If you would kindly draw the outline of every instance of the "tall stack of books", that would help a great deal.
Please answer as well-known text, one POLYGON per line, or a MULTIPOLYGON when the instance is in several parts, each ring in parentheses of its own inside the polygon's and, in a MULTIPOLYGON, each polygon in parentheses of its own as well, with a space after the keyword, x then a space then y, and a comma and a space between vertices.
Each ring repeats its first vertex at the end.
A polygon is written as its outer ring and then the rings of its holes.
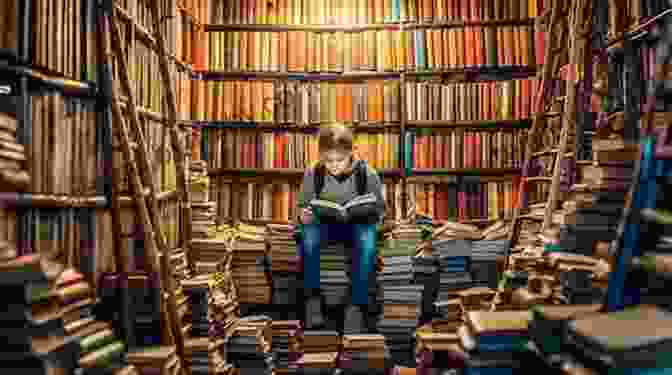
POLYGON ((130 351, 127 355, 127 361, 139 370, 141 375, 157 374, 164 375, 171 375, 180 374, 182 369, 182 364, 174 346, 152 346, 148 347, 143 347, 130 351))
POLYGON ((298 360, 301 354, 302 349, 301 347, 303 334, 300 321, 296 320, 290 321, 278 321, 276 320, 271 323, 272 331, 272 342, 271 347, 276 356, 276 372, 280 369, 287 371, 290 365, 298 360))
POLYGON ((0 331, 4 337, 0 362, 2 368, 17 373, 43 373, 53 372, 72 373, 78 365, 80 346, 76 338, 66 336, 63 328, 62 311, 56 294, 50 292, 50 285, 42 268, 39 254, 34 254, 3 261, 0 265, 0 284, 5 300, 0 331))
MULTIPOLYGON (((320 287, 326 304, 329 310, 349 303, 348 299, 349 295, 349 280, 348 275, 350 270, 351 262, 350 252, 347 245, 341 242, 327 241, 320 249, 320 287)), ((328 319, 328 324, 334 325, 332 319, 328 319)), ((335 314, 329 314, 329 317, 337 315, 335 314)), ((336 329, 337 325, 330 327, 336 329)))
POLYGON ((378 322, 378 331, 385 337, 387 346, 398 363, 407 363, 412 362, 413 332, 417 325, 421 307, 424 285, 420 284, 413 284, 413 262, 412 258, 418 243, 421 239, 422 231, 417 225, 399 225, 387 234, 382 253, 385 265, 382 273, 379 277, 382 290, 383 304, 383 313, 382 320, 378 322))
POLYGON ((384 374, 386 369, 394 367, 390 364, 391 356, 385 345, 385 337, 377 334, 359 334, 355 335, 344 335, 342 341, 342 350, 339 356, 338 367, 344 370, 344 374, 384 374))
MULTIPOLYGON (((214 363, 215 357, 210 354, 216 350, 216 342, 206 336, 204 337, 190 337, 184 341, 185 362, 185 366, 189 368, 192 375, 206 375, 211 374, 216 367, 223 365, 223 362, 218 363, 214 363)), ((220 346, 224 344, 224 340, 219 340, 220 346)))
POLYGON ((471 245, 470 241, 462 239, 446 239, 444 240, 436 240, 432 242, 432 248, 438 259, 440 278, 439 284, 438 299, 442 301, 450 298, 450 295, 459 290, 471 287, 472 283, 471 276, 468 271, 468 260, 471 254, 471 245))
POLYGON ((268 231, 267 236, 270 247, 270 260, 273 288, 273 305, 283 318, 290 319, 296 319, 296 304, 299 303, 300 293, 298 293, 302 288, 297 277, 297 273, 291 263, 297 252, 296 241, 294 235, 295 229, 293 225, 273 224, 267 224, 268 231))
POLYGON ((210 284, 210 290, 208 315, 208 319, 210 323, 210 336, 214 338, 227 336, 227 332, 230 331, 238 319, 238 302, 235 284, 232 278, 230 271, 225 270, 211 275, 210 284))
POLYGON ((443 369, 462 368, 464 364, 464 359, 460 345, 460 339, 458 335, 454 333, 440 332, 435 331, 430 327, 419 329, 416 333, 416 346, 415 350, 416 354, 417 369, 417 373, 422 375, 435 373, 431 369, 443 369))
POLYGON ((498 259, 505 256, 510 246, 509 241, 504 239, 493 239, 502 236, 507 236, 507 227, 502 221, 494 226, 488 228, 483 231, 484 239, 479 241, 473 241, 470 259, 470 272, 475 285, 483 286, 487 286, 491 288, 496 288, 498 279, 498 259))
POLYGON ((425 250, 413 257, 413 283, 417 285, 422 285, 423 289, 422 296, 422 303, 420 307, 420 311, 421 315, 419 319, 421 323, 429 321, 434 317, 434 309, 433 304, 436 299, 438 292, 439 281, 438 262, 436 258, 431 251, 431 247, 428 246, 425 250))
POLYGON ((264 265, 267 252, 266 229, 264 226, 258 226, 240 223, 236 227, 236 232, 232 244, 233 253, 232 270, 233 278, 237 286, 237 291, 240 304, 260 305, 270 304, 272 294, 270 282, 267 277, 264 265))
POLYGON ((303 369, 310 369, 319 374, 331 374, 337 363, 337 359, 341 346, 341 338, 337 331, 328 331, 303 331, 303 354, 293 366, 303 369))
POLYGON ((529 331, 532 342, 539 355, 543 357, 549 357, 563 354, 563 338, 566 336, 569 322, 574 319, 598 314, 602 306, 601 304, 583 305, 553 305, 548 304, 533 306, 530 310, 532 317, 529 323, 529 331))
POLYGON ((271 319, 267 316, 251 316, 240 319, 231 335, 225 338, 226 344, 226 360, 239 370, 240 375, 253 374, 266 374, 270 375, 274 365, 274 358, 271 349, 272 332, 271 329, 271 319))

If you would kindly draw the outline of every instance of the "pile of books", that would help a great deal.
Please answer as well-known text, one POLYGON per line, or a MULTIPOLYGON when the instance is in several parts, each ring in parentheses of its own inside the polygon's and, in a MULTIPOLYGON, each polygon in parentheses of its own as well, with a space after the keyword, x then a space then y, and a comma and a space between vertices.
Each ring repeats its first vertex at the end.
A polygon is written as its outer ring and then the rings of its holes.
POLYGON ((156 318, 160 316, 161 306, 160 294, 156 277, 152 277, 148 274, 133 274, 128 277, 131 314, 134 318, 133 323, 136 342, 135 346, 143 346, 160 345, 161 341, 162 324, 161 319, 156 318))
POLYGON ((174 346, 150 346, 148 347, 140 347, 128 352, 127 357, 127 361, 139 370, 141 375, 157 374, 166 375, 179 375, 182 371, 182 364, 174 346))
POLYGON ((271 330, 271 319, 267 316, 248 316, 240 319, 237 323, 230 336, 225 337, 226 347, 226 361, 238 369, 241 375, 250 374, 266 374, 270 375, 274 365, 274 356, 271 350, 272 331, 271 330))
MULTIPOLYGON (((350 280, 349 275, 351 263, 350 250, 345 243, 333 241, 323 241, 323 245, 320 249, 320 288, 326 304, 329 309, 336 306, 341 306, 349 303, 349 292, 350 280)), ((330 324, 334 322, 329 321, 330 324)))
POLYGON ((270 304, 272 293, 270 275, 267 275, 265 266, 267 253, 266 227, 239 223, 236 227, 236 231, 233 239, 231 245, 233 251, 232 270, 233 279, 236 284, 239 303, 244 304, 270 304))
POLYGON ((446 239, 432 241, 432 250, 438 259, 439 267, 439 281, 438 300, 448 300, 451 294, 458 290, 465 289, 472 286, 472 280, 467 267, 468 260, 471 254, 471 245, 470 241, 461 239, 446 239))
POLYGON ((295 227, 292 225, 274 224, 267 224, 267 238, 270 248, 269 253, 273 293, 272 301, 275 311, 281 319, 297 319, 298 310, 295 305, 300 302, 303 285, 299 283, 297 269, 297 246, 295 238, 295 227))
POLYGON ((548 356, 559 355, 563 353, 563 340, 567 333, 569 322, 574 319, 592 315, 598 314, 602 306, 601 304, 585 305, 551 305, 547 304, 534 306, 530 308, 532 318, 529 323, 529 333, 535 348, 540 356, 544 357, 548 356))
POLYGON ((205 202, 194 201, 191 203, 192 213, 192 239, 203 239, 212 238, 217 232, 215 217, 216 219, 216 202, 205 201, 205 202))
POLYGON ((462 368, 464 364, 463 359, 459 336, 454 333, 432 331, 431 325, 417 329, 415 336, 417 342, 415 349, 417 368, 417 374, 427 374, 432 373, 432 368, 442 369, 462 368))
POLYGON ((5 307, 1 315, 0 331, 4 339, 1 347, 0 364, 3 369, 17 373, 34 372, 46 373, 50 371, 56 372, 71 373, 78 367, 79 353, 79 346, 76 338, 68 337, 63 330, 62 311, 58 296, 50 291, 50 284, 42 269, 39 253, 1 261, 0 266, 0 289, 4 295, 5 307))
POLYGON ((16 141, 17 122, 15 118, 6 113, 0 113, 0 139, 3 139, 0 143, 0 164, 3 166, 0 169, 0 191, 13 192, 22 191, 28 188, 30 183, 30 176, 26 171, 26 164, 25 147, 16 141))
POLYGON ((474 284, 478 286, 485 286, 496 289, 498 280, 498 260, 505 256, 510 246, 509 240, 482 240, 480 241, 473 241, 472 245, 470 261, 470 271, 474 284))
POLYGON ((339 356, 338 363, 338 368, 343 369, 345 374, 384 374, 386 369, 393 367, 390 362, 392 357, 386 348, 385 343, 385 337, 377 334, 359 334, 355 335, 344 335, 342 341, 342 350, 339 356))
POLYGON ((413 257, 413 283, 423 287, 422 300, 422 304, 420 307, 420 315, 419 319, 421 324, 432 319, 435 312, 433 304, 437 297, 439 282, 438 261, 431 251, 431 246, 427 248, 413 257))
POLYGON ((486 287, 474 287, 457 292, 459 298, 461 311, 465 314, 470 311, 489 310, 492 302, 492 300, 496 293, 496 290, 486 287))
POLYGON ((64 271, 56 281, 51 293, 57 297, 62 313, 65 334, 79 342, 79 367, 83 369, 84 373, 94 373, 102 369, 111 372, 116 370, 120 371, 125 367, 124 358, 126 347, 123 341, 118 338, 118 334, 109 322, 101 320, 102 316, 94 316, 93 288, 84 278, 82 274, 70 268, 64 271))
POLYGON ((278 321, 276 320, 271 323, 272 335, 272 351, 276 357, 276 371, 279 369, 288 369, 291 363, 296 362, 301 355, 302 347, 301 348, 303 334, 300 321, 296 320, 288 321, 278 321))
POLYGON ((317 373, 331 374, 337 363, 337 359, 341 343, 341 338, 337 331, 328 331, 303 331, 303 354, 291 367, 303 369, 310 369, 317 373))
POLYGON ((210 179, 207 173, 207 162, 203 160, 192 160, 190 163, 190 198, 191 202, 209 202, 210 179))
POLYGON ((178 283, 183 280, 188 279, 192 276, 189 268, 185 251, 182 249, 176 249, 171 252, 170 258, 170 262, 172 269, 173 277, 178 283))

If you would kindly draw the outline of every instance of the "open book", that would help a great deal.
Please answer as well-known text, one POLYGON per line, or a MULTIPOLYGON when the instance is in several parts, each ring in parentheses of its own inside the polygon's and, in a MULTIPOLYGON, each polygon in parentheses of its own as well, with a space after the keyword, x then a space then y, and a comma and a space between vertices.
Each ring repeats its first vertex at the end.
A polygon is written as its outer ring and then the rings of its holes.
POLYGON ((328 200, 314 199, 310 201, 310 205, 314 212, 318 217, 331 219, 343 222, 346 222, 353 218, 360 218, 369 217, 375 213, 375 208, 377 200, 375 195, 373 193, 369 193, 354 198, 346 204, 342 205, 328 200))

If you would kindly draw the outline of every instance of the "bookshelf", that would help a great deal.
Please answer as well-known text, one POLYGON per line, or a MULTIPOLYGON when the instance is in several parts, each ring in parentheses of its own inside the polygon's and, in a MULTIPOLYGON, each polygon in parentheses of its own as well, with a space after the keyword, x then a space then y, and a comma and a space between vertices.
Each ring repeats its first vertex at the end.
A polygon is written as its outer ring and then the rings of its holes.
MULTIPOLYGON (((482 140, 504 148, 504 139, 519 144, 531 122, 531 101, 542 56, 534 51, 543 44, 543 33, 536 31, 537 16, 541 14, 542 2, 497 1, 476 11, 465 3, 455 9, 441 1, 394 1, 376 3, 353 0, 347 4, 278 2, 260 5, 252 1, 235 6, 219 1, 212 2, 203 36, 195 35, 193 75, 194 105, 192 126, 200 131, 201 147, 193 152, 208 162, 209 175, 214 178, 210 193, 220 201, 235 196, 235 178, 243 184, 261 185, 270 177, 293 196, 299 188, 303 171, 316 157, 316 148, 300 138, 316 131, 319 124, 334 121, 353 125, 359 150, 381 174, 394 192, 392 217, 400 220, 414 203, 410 184, 431 184, 433 176, 481 176, 489 178, 493 195, 505 188, 502 184, 520 174, 520 163, 505 164, 503 160, 522 160, 522 147, 515 153, 498 155, 498 160, 454 160, 430 162, 417 155, 417 149, 428 155, 440 154, 444 142, 462 143, 457 137, 467 133, 472 139, 469 150, 460 150, 460 157, 479 148, 484 157, 488 152, 478 143, 482 140), (269 160, 270 151, 284 146, 281 141, 271 148, 254 133, 276 138, 290 133, 289 160, 269 160), (255 160, 244 160, 231 153, 238 145, 251 144, 263 144, 255 160), (381 151, 366 144, 390 144, 386 139, 376 142, 381 135, 394 135, 391 153, 383 149, 384 161, 376 160, 381 151), (471 98, 469 110, 453 112, 459 98, 471 98), (441 100, 434 103, 425 102, 435 91, 441 100), (500 99, 507 96, 529 98, 508 102, 500 99), (437 108, 433 112, 417 106, 417 102, 437 108), (249 139, 229 141, 233 133, 249 139), (431 139, 430 134, 444 135, 439 142, 431 139), (481 48, 465 48, 471 44, 481 48), (246 97, 259 98, 247 102, 246 97)), ((218 210, 220 216, 237 216, 233 202, 218 210)), ((283 215, 285 223, 296 216, 290 213, 283 215)), ((274 196, 266 190, 266 200, 274 196)))

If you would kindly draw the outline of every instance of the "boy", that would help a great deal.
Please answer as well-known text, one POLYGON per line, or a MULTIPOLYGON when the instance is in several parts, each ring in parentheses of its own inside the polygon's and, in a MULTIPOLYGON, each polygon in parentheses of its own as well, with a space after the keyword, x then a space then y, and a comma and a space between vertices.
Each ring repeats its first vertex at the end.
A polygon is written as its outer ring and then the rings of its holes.
POLYGON ((364 324, 364 316, 368 302, 368 275, 374 270, 376 249, 376 225, 383 216, 385 203, 382 194, 382 183, 376 172, 367 165, 366 161, 353 158, 353 135, 350 129, 341 124, 331 124, 320 129, 318 141, 320 160, 314 167, 306 170, 298 205, 302 211, 301 220, 303 232, 302 239, 304 274, 304 288, 307 296, 306 307, 306 328, 316 328, 324 324, 324 318, 321 311, 320 286, 320 245, 329 239, 348 240, 352 245, 352 304, 347 307, 345 317, 346 331, 361 331, 364 324), (346 203, 362 193, 373 193, 377 201, 369 215, 345 224, 325 222, 324 218, 318 219, 310 207, 310 201, 318 197, 342 204, 346 203))

